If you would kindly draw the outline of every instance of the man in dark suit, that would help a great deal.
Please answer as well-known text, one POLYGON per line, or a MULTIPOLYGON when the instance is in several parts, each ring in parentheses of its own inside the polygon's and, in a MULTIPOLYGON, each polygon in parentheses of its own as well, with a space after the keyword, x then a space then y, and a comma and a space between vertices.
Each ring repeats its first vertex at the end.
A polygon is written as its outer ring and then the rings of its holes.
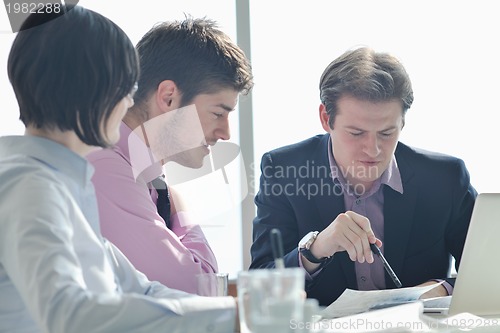
POLYGON ((278 228, 281 232, 285 249, 285 266, 290 267, 302 266, 307 272, 306 290, 309 297, 318 299, 321 305, 327 305, 336 300, 346 288, 364 290, 395 288, 395 283, 385 272, 381 261, 371 253, 370 244, 378 245, 404 286, 434 284, 444 280, 443 284, 428 292, 425 297, 452 294, 454 280, 449 278, 452 255, 458 268, 476 195, 463 161, 453 157, 411 148, 398 141, 404 124, 405 114, 413 102, 413 93, 410 80, 403 66, 395 57, 366 48, 360 48, 346 52, 327 67, 320 80, 321 103, 318 114, 326 133, 267 153, 262 157, 260 189, 255 199, 258 210, 254 223, 251 268, 269 268, 274 266, 269 234, 271 229, 278 228))

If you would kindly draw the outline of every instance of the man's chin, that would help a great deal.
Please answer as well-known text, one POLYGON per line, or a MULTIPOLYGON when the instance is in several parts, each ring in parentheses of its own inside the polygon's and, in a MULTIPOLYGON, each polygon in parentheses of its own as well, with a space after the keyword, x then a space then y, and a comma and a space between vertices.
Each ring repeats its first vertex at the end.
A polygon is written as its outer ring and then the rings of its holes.
POLYGON ((188 167, 194 169, 199 169, 204 165, 203 160, 192 160, 182 166, 188 167))
POLYGON ((196 169, 200 169, 206 162, 207 164, 209 160, 205 161, 206 154, 205 156, 197 154, 193 154, 192 152, 187 152, 179 154, 178 154, 172 158, 170 160, 182 166, 189 168, 196 169))

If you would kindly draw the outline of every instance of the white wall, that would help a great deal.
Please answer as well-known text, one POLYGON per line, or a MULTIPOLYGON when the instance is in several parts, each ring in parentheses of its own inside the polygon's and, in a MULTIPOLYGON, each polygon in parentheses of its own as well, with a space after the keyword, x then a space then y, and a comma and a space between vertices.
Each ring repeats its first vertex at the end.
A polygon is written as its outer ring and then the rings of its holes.
POLYGON ((10 24, 5 10, 1 7, 0 12, 0 103, 1 107, 0 114, 0 136, 10 134, 22 134, 24 131, 24 125, 18 120, 19 116, 17 104, 13 91, 8 79, 7 70, 7 61, 10 47, 15 36, 12 32, 10 24))
POLYGON ((498 168, 497 147, 500 142, 498 127, 493 119, 500 110, 497 100, 500 74, 499 38, 500 22, 496 1, 409 0, 345 1, 319 0, 304 2, 281 0, 251 2, 252 22, 252 59, 256 83, 254 90, 254 125, 258 132, 255 137, 255 157, 258 162, 265 151, 323 132, 318 118, 319 94, 319 78, 325 67, 335 58, 353 46, 364 45, 392 53, 402 60, 413 82, 415 101, 408 113, 401 140, 408 144, 461 157, 470 171, 473 184, 479 192, 500 192, 500 177, 497 173, 498 168))

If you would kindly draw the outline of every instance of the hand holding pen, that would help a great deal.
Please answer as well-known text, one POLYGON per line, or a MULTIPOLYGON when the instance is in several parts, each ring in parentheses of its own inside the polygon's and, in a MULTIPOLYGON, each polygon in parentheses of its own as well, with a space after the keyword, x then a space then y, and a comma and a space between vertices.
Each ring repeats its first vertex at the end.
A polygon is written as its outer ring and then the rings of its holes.
POLYGON ((329 257, 338 252, 346 251, 352 261, 357 261, 361 263, 365 262, 372 263, 374 259, 370 246, 371 243, 375 243, 378 247, 382 245, 381 241, 376 238, 371 228, 370 221, 366 217, 352 211, 348 211, 338 215, 330 224, 327 228, 320 232, 311 247, 311 251, 316 258, 329 257))
MULTIPOLYGON (((398 288, 402 286, 400 281, 382 253, 380 249, 382 243, 374 234, 371 228, 370 221, 366 217, 351 211, 347 211, 346 213, 338 215, 336 219, 326 228, 322 232, 318 234, 310 249, 314 257, 318 258, 331 256, 337 252, 343 251, 347 251, 351 260, 353 261, 373 263, 374 259, 373 254, 377 255, 381 260, 385 270, 398 288)), ((306 270, 309 267, 305 266, 306 270)))
POLYGON ((378 246, 374 244, 370 244, 371 249, 375 254, 379 256, 386 271, 391 278, 392 280, 395 284, 397 288, 401 288, 402 284, 390 265, 389 264, 378 246))

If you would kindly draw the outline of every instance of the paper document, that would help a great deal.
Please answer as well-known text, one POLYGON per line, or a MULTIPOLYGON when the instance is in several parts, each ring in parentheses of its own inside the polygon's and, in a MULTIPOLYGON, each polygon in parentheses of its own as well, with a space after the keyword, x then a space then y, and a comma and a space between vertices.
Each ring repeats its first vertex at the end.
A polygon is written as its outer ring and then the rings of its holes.
POLYGON ((452 296, 444 296, 442 297, 430 298, 422 300, 424 307, 424 313, 437 314, 446 314, 449 308, 451 301, 452 296))
POLYGON ((418 300, 421 295, 439 285, 440 284, 432 284, 432 285, 421 287, 413 287, 394 289, 382 290, 360 291, 350 289, 346 289, 336 301, 323 310, 321 314, 323 318, 336 318, 365 312, 370 310, 383 308, 383 307, 407 303, 418 300))
POLYGON ((372 311, 365 313, 333 319, 323 319, 310 324, 309 326, 310 332, 319 333, 396 333, 431 332, 462 333, 466 331, 486 333, 496 333, 500 332, 500 319, 488 318, 483 318, 467 313, 462 313, 455 316, 438 319, 427 316, 422 313, 423 309, 423 305, 421 301, 414 302, 385 309, 372 311))
POLYGON ((420 329, 429 328, 421 321, 422 305, 419 301, 412 303, 386 309, 378 310, 356 315, 333 319, 323 319, 315 323, 311 328, 311 332, 318 333, 350 333, 373 332, 396 332, 400 333, 405 332, 420 332, 420 329))

